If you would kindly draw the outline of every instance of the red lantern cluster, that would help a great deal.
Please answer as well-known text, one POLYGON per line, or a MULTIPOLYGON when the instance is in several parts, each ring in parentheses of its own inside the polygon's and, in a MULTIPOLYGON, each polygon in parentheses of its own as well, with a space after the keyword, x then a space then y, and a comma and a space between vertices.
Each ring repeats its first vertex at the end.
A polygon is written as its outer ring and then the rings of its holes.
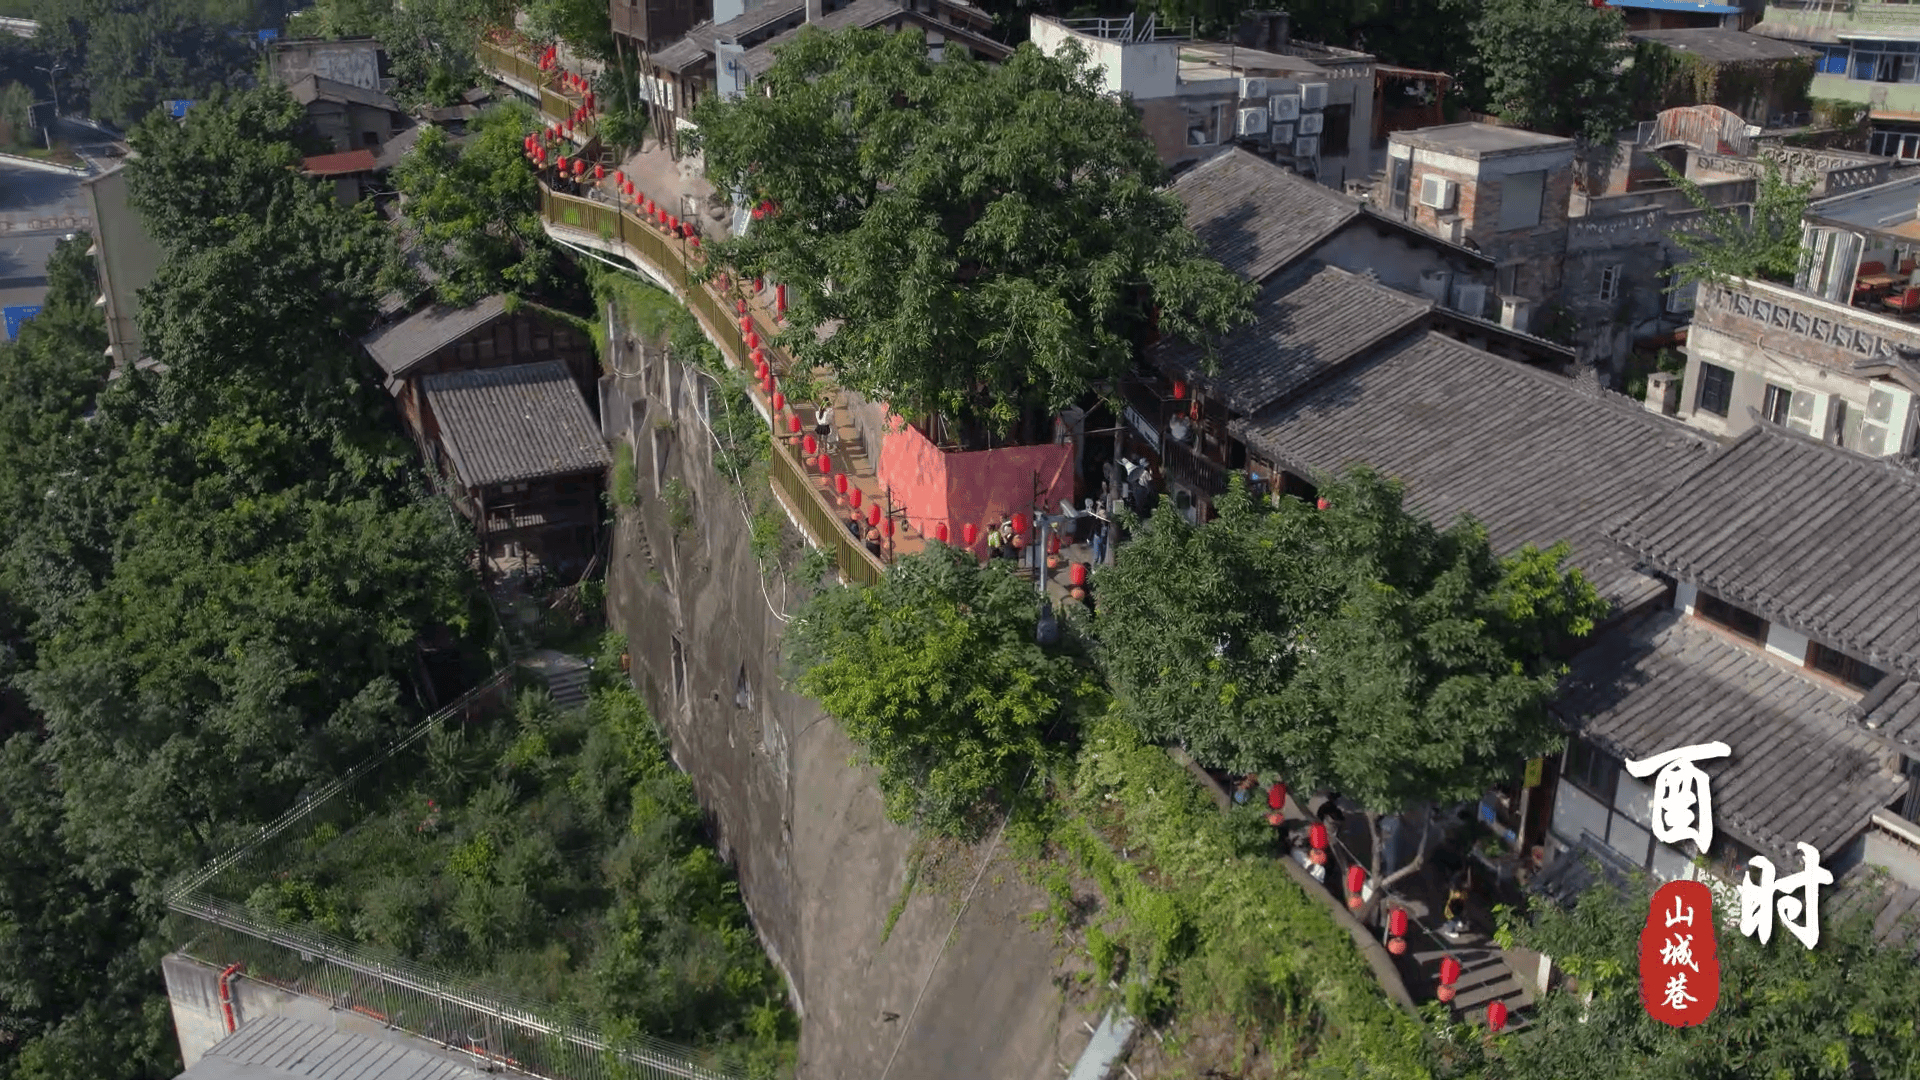
POLYGON ((1462 971, 1461 965, 1452 956, 1442 958, 1439 967, 1439 985, 1435 996, 1443 1003, 1451 1002, 1455 998, 1457 991, 1455 986, 1462 971))
POLYGON ((1325 865, 1328 860, 1327 850, 1328 844, 1328 833, 1324 824, 1316 822, 1309 829, 1310 862, 1316 865, 1325 865))
POLYGON ((544 72, 552 70, 557 65, 557 46, 550 46, 542 56, 538 65, 539 69, 544 72))
POLYGON ((829 455, 821 453, 816 460, 816 465, 823 476, 831 471, 832 465, 831 459, 829 455))
POLYGON ((771 401, 772 410, 777 413, 785 410, 786 402, 783 394, 777 392, 773 394, 771 401))
POLYGON ((1363 906, 1364 901, 1362 896, 1366 881, 1366 871, 1358 865, 1349 866, 1346 876, 1346 883, 1348 894, 1347 903, 1350 909, 1357 910, 1363 906))
POLYGON ((802 443, 804 454, 810 457, 818 454, 818 446, 817 441, 813 435, 809 434, 803 438, 802 443))
POLYGON ((776 313, 783 315, 787 309, 786 288, 785 284, 778 284, 776 287, 776 313))
POLYGON ((1406 940, 1408 925, 1408 915, 1405 909, 1396 907, 1391 910, 1388 920, 1388 937, 1387 948, 1392 955, 1404 955, 1408 947, 1406 940))
POLYGON ((1172 392, 1175 400, 1184 400, 1187 395, 1187 386, 1184 381, 1179 380, 1175 380, 1172 385, 1172 392))

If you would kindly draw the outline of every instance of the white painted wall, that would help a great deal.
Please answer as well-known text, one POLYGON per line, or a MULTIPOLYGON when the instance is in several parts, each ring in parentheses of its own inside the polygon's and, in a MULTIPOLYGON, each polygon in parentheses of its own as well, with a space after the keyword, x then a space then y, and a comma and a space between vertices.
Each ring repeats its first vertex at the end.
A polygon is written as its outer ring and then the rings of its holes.
POLYGON ((1777 623, 1770 623, 1766 647, 1769 653, 1798 665, 1804 666, 1810 639, 1806 636, 1777 623))
POLYGON ((1698 593, 1698 585, 1691 582, 1681 582, 1676 586, 1674 605, 1675 609, 1689 615, 1693 615, 1698 593))
POLYGON ((1037 15, 1030 18, 1030 38, 1045 55, 1055 56, 1069 40, 1078 42, 1088 53, 1093 64, 1104 76, 1104 89, 1111 93, 1126 93, 1140 100, 1175 96, 1178 91, 1178 44, 1171 42, 1146 42, 1126 43, 1077 33, 1056 20, 1037 15))

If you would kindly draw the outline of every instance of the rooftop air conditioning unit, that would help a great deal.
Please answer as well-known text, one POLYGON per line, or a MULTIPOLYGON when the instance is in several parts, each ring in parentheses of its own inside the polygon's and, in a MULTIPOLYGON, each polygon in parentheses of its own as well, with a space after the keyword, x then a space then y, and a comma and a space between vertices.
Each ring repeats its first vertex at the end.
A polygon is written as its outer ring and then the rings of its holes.
POLYGON ((1290 123, 1276 123, 1271 126, 1270 140, 1275 144, 1283 146, 1294 142, 1294 125, 1290 123))
POLYGON ((1240 81, 1240 98, 1248 100, 1261 100, 1268 98, 1268 80, 1264 78, 1244 77, 1240 81))
POLYGON ((1452 273, 1446 270, 1430 270, 1421 272, 1419 289, 1421 294, 1439 304, 1445 304, 1451 295, 1452 273))
POLYGON ((1300 97, 1294 94, 1281 94, 1270 97, 1268 101, 1270 119, 1282 122, 1292 122, 1300 116, 1300 97))
POLYGON ((1483 317, 1486 310, 1489 291, 1484 283, 1461 283, 1455 285, 1452 308, 1465 314, 1476 317, 1483 317))
POLYGON ((1324 83, 1302 84, 1302 108, 1308 110, 1319 110, 1326 108, 1327 102, 1328 85, 1324 83))
POLYGON ((1430 175, 1422 178, 1419 201, 1422 206, 1442 211, 1451 210, 1454 205, 1458 187, 1453 181, 1430 175))
POLYGON ((1264 135, 1267 131, 1268 116, 1264 108, 1240 109, 1238 116, 1237 135, 1244 138, 1264 135))
POLYGON ((1871 456, 1893 456, 1902 452, 1913 396, 1902 388, 1876 382, 1871 387, 1862 429, 1861 450, 1871 456))
POLYGON ((1324 113, 1306 113, 1299 116, 1298 131, 1301 136, 1319 135, 1323 133, 1324 113))
POLYGON ((1320 146, 1320 141, 1318 137, 1295 138, 1293 146, 1294 158, 1311 160, 1319 158, 1320 146))

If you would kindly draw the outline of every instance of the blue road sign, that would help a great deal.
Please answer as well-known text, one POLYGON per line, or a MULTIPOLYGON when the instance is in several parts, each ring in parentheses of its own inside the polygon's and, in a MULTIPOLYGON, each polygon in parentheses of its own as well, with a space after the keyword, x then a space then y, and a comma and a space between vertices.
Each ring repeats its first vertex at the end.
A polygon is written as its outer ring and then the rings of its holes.
POLYGON ((22 306, 10 306, 0 310, 0 315, 4 316, 5 327, 8 340, 16 340, 23 323, 41 312, 41 305, 24 305, 22 306))
POLYGON ((280 32, 276 29, 260 29, 258 32, 258 40, 263 43, 277 40, 280 32))

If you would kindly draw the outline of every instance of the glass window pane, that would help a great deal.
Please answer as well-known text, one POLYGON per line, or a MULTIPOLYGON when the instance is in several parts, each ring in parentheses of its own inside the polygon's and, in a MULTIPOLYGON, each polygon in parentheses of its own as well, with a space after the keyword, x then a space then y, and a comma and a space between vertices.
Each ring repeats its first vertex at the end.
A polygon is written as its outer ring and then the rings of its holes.
POLYGON ((1656 842, 1652 846, 1652 862, 1651 869, 1654 875, 1664 881, 1689 880, 1692 875, 1691 858, 1671 845, 1656 842))

